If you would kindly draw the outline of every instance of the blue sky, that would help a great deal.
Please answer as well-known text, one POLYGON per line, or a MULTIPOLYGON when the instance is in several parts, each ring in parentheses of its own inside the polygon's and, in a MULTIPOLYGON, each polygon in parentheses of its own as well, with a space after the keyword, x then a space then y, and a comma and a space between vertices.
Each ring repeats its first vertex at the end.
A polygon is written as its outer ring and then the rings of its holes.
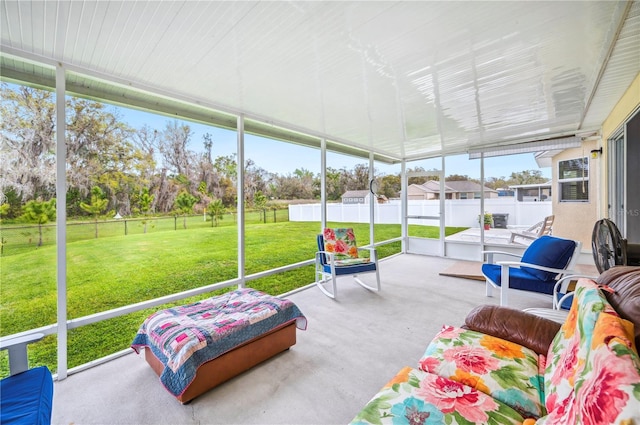
MULTIPOLYGON (((283 175, 291 174, 297 169, 303 168, 316 173, 320 173, 320 151, 287 143, 245 134, 245 158, 253 160, 258 167, 283 175)), ((197 152, 203 152, 203 135, 210 132, 213 142, 212 157, 233 155, 236 151, 237 137, 235 132, 192 122, 187 122, 193 133, 190 149, 197 152)), ((485 160, 485 177, 508 177, 513 172, 539 169, 532 153, 503 157, 498 157, 485 160)), ((161 130, 173 119, 165 116, 123 108, 116 108, 124 121, 134 128, 140 128, 146 124, 154 129, 161 130)), ((454 174, 467 175, 472 178, 480 178, 480 160, 470 160, 466 154, 446 158, 446 175, 454 174)), ((357 164, 367 164, 368 160, 343 155, 328 153, 327 158, 327 165, 335 169, 347 168, 352 169, 357 164)), ((396 174, 400 172, 400 165, 387 165, 376 162, 375 166, 379 174, 396 174)), ((421 166, 426 169, 441 168, 441 159, 433 159, 409 164, 408 167, 421 166)), ((551 168, 541 168, 542 176, 551 178, 551 168)))

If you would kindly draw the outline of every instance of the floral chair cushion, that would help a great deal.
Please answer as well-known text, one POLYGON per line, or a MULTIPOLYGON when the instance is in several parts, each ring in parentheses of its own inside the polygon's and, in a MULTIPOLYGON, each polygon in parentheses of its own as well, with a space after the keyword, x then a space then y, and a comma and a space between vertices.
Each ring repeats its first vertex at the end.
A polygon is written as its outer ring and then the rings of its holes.
POLYGON ((619 317, 609 304, 595 282, 582 278, 578 283, 572 306, 568 318, 550 347, 549 355, 553 355, 554 361, 549 361, 545 374, 546 406, 549 414, 536 423, 541 424, 623 424, 640 423, 640 359, 634 345, 633 324, 619 317))
POLYGON ((436 424, 521 424, 524 419, 515 410, 483 393, 463 384, 440 376, 411 368, 405 367, 377 394, 352 421, 351 425, 378 424, 409 425, 436 424))
POLYGON ((532 350, 509 341, 474 331, 445 326, 435 337, 428 347, 419 362, 420 369, 470 386, 498 400, 516 410, 525 418, 530 417, 537 418, 545 414, 542 373, 544 369, 544 361, 532 350))
POLYGON ((355 235, 352 228, 337 228, 335 229, 325 228, 323 232, 324 246, 324 250, 328 252, 333 253, 336 260, 341 261, 346 264, 352 263, 354 262, 349 260, 359 259, 358 250, 355 235))

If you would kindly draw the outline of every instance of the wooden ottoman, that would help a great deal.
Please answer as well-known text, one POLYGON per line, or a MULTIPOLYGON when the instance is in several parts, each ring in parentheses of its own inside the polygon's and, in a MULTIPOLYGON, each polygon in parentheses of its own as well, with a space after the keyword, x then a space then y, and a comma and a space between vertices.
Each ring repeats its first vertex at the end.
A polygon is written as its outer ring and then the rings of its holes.
POLYGON ((158 311, 147 318, 141 326, 131 346, 137 352, 144 347, 146 360, 159 377, 166 389, 182 403, 187 403, 199 395, 285 350, 296 343, 296 329, 306 329, 306 319, 294 303, 288 300, 278 298, 250 288, 243 288, 196 303, 158 311))

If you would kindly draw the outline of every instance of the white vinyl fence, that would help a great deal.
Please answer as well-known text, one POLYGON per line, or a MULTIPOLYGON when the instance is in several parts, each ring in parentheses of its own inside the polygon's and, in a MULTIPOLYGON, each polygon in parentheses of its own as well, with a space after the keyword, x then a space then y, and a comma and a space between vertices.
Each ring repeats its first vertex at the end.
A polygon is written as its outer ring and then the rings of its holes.
MULTIPOLYGON (((508 214, 507 223, 508 227, 528 227, 540 221, 545 217, 552 214, 552 205, 551 201, 537 202, 519 202, 513 198, 493 198, 485 200, 485 211, 498 214, 508 214)), ((476 200, 445 200, 445 226, 466 227, 479 227, 478 217, 480 213, 480 199, 476 200)), ((369 204, 349 204, 333 203, 327 205, 327 220, 333 222, 346 222, 369 223, 369 204)), ((375 204, 375 211, 374 222, 380 224, 401 224, 401 202, 397 199, 384 204, 375 204)), ((289 221, 321 221, 321 204, 316 204, 289 205, 289 221)), ((413 200, 408 202, 408 216, 439 216, 439 200, 413 200)), ((438 220, 420 219, 409 219, 409 224, 438 225, 438 220)))

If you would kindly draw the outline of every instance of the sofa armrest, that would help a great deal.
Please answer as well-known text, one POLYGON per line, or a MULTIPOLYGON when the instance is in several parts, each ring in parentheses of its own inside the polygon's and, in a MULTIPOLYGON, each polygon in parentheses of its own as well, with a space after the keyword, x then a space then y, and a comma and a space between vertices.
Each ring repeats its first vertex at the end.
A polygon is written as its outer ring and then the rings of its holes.
POLYGON ((490 335, 513 342, 531 349, 537 353, 546 355, 553 339, 561 327, 559 323, 515 309, 501 306, 483 305, 476 308, 469 313, 465 319, 465 328, 490 335))

